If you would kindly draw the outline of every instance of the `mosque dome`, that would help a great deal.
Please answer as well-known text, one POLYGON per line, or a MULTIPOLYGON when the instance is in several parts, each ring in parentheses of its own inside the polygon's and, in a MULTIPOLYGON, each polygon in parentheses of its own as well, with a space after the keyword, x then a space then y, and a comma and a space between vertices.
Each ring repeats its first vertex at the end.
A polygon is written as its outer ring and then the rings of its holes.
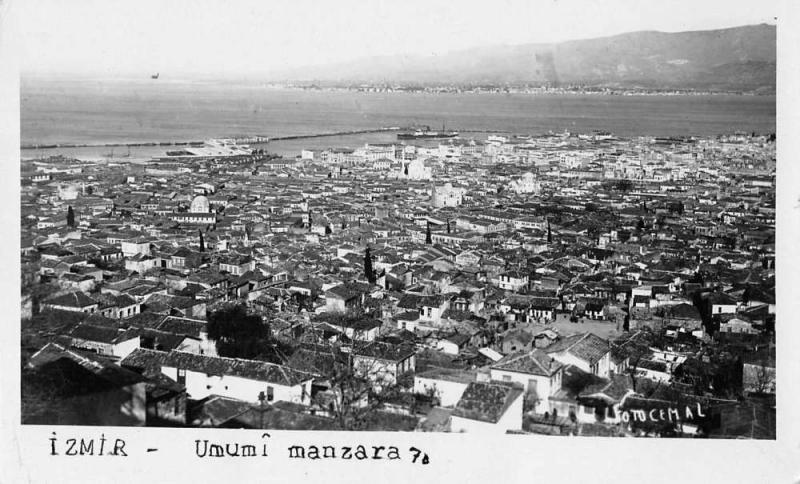
POLYGON ((207 197, 203 196, 198 196, 193 199, 191 204, 190 211, 192 213, 210 213, 210 205, 207 197))

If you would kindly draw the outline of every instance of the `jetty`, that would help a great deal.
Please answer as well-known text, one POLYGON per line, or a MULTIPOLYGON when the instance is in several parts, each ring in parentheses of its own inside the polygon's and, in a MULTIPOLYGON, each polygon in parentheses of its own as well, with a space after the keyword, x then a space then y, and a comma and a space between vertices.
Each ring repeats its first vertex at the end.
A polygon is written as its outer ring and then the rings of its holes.
MULTIPOLYGON (((223 137, 219 139, 230 140, 238 144, 264 144, 274 141, 292 140, 353 135, 376 133, 398 131, 404 128, 400 127, 383 127, 379 128, 342 131, 323 133, 318 133, 272 137, 263 135, 223 137)), ((206 141, 163 141, 159 142, 140 142, 118 143, 85 143, 81 144, 73 143, 39 144, 23 144, 20 149, 44 149, 67 148, 108 147, 153 147, 157 146, 161 147, 182 146, 202 146, 206 141)))

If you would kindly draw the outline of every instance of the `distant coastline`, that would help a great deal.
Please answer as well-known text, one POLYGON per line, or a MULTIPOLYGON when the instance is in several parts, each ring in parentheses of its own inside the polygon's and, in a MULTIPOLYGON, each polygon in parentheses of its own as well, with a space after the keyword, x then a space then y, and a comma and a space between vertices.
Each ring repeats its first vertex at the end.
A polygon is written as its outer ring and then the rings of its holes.
POLYGON ((638 88, 622 88, 602 86, 582 86, 560 87, 518 85, 484 85, 480 86, 436 84, 423 86, 417 86, 374 84, 318 85, 311 83, 288 83, 268 84, 269 87, 310 91, 335 92, 339 91, 379 93, 474 94, 520 94, 546 96, 582 95, 615 96, 711 96, 716 95, 739 96, 767 96, 776 94, 775 90, 768 89, 754 90, 722 90, 688 89, 638 88))

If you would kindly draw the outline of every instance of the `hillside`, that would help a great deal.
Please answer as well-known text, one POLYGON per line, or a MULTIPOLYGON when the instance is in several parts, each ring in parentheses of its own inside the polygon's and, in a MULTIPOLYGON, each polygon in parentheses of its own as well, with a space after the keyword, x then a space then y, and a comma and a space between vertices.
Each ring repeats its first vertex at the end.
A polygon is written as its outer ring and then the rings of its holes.
POLYGON ((776 26, 763 24, 717 30, 670 33, 647 31, 628 33, 609 37, 544 44, 507 45, 468 49, 437 56, 393 56, 370 58, 332 65, 298 69, 277 74, 275 78, 299 81, 457 83, 550 83, 557 85, 577 83, 601 86, 696 89, 774 90, 776 73, 776 26))

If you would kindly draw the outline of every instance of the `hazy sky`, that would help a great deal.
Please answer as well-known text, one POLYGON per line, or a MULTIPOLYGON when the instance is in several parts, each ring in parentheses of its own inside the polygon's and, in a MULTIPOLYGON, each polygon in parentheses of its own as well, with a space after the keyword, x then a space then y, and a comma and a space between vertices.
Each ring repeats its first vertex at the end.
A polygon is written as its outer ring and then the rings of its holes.
POLYGON ((242 75, 273 71, 291 67, 322 64, 368 56, 403 54, 428 55, 477 46, 557 41, 595 37, 640 30, 681 31, 719 28, 773 21, 778 14, 774 1, 731 0, 723 1, 673 0, 494 0, 490 1, 426 0, 334 0, 253 0, 208 1, 204 0, 146 0, 128 1, 106 0, 21 0, 14 5, 22 34, 20 58, 22 73, 55 72, 122 76, 158 72, 174 76, 198 74, 242 75))

